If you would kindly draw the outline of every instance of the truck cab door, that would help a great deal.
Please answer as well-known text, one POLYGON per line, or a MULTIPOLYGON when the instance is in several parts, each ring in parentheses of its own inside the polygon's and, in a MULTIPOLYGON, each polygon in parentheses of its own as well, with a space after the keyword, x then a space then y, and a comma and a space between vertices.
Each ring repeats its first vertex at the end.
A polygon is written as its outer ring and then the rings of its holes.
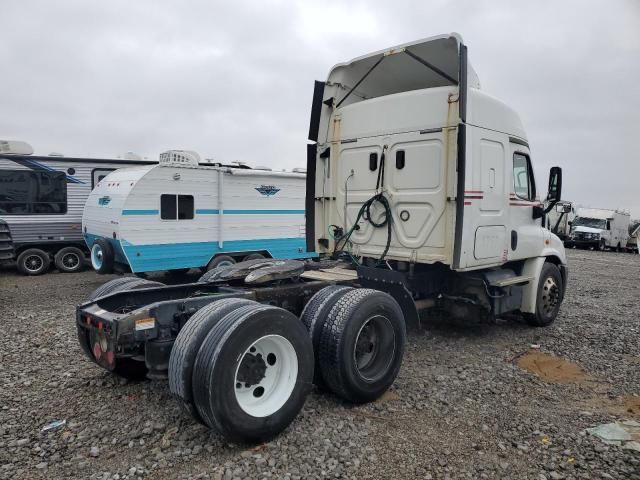
POLYGON ((510 243, 507 257, 509 261, 528 258, 538 255, 543 244, 543 230, 541 226, 541 219, 533 219, 533 206, 540 206, 540 200, 537 193, 530 152, 527 146, 517 143, 510 143, 511 154, 508 163, 511 172, 509 198, 509 237, 510 243))

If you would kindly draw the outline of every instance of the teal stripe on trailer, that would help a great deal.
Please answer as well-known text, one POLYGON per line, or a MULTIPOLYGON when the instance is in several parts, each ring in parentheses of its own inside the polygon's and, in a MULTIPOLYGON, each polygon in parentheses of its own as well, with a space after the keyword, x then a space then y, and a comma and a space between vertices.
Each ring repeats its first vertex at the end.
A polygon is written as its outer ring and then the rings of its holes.
POLYGON ((218 241, 167 244, 133 245, 122 239, 121 245, 129 260, 132 271, 137 272, 146 272, 186 268, 205 267, 216 254, 225 253, 267 251, 273 258, 286 259, 293 259, 312 258, 318 255, 314 252, 306 252, 306 239, 302 238, 259 239, 251 240, 225 240, 223 248, 219 248, 218 241))
POLYGON ((122 215, 157 215, 159 214, 159 210, 155 209, 148 209, 146 210, 142 209, 136 210, 138 209, 126 209, 122 210, 122 215))
POLYGON ((215 215, 220 213, 218 209, 196 209, 195 212, 197 214, 210 214, 215 215))

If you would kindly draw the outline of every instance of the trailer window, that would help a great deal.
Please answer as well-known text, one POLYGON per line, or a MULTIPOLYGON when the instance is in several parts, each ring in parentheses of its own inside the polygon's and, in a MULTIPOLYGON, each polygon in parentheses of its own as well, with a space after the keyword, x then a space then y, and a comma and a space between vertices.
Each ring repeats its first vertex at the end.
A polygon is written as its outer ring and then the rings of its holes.
POLYGON ((529 157, 527 155, 520 153, 515 153, 513 160, 514 191, 517 197, 530 201, 534 200, 536 195, 532 169, 529 157))
POLYGON ((62 214, 67 213, 67 184, 64 172, 35 171, 21 170, 2 170, 0 174, 0 214, 9 215, 62 214))
POLYGON ((163 194, 161 197, 161 219, 168 220, 179 220, 194 219, 194 197, 190 195, 179 195, 163 194))

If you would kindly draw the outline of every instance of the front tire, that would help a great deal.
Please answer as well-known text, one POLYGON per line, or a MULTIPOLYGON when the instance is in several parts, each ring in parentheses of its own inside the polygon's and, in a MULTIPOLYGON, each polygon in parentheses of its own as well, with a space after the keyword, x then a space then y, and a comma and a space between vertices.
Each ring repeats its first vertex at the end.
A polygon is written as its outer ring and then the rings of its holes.
POLYGON ((530 326, 541 327, 550 325, 557 317, 564 293, 564 287, 560 271, 556 265, 546 262, 543 266, 540 276, 536 299, 536 312, 533 314, 525 314, 525 319, 530 326))
POLYGON ((20 273, 32 276, 44 274, 49 270, 51 264, 51 260, 48 253, 40 249, 35 248, 31 248, 22 252, 17 259, 17 268, 20 273))
POLYGON ((234 265, 236 262, 234 258, 230 256, 226 255, 218 255, 209 262, 207 266, 207 271, 213 270, 218 267, 226 267, 234 265))
POLYGON ((313 354, 311 342, 305 328, 296 316, 281 308, 264 305, 247 305, 239 308, 228 314, 213 327, 204 341, 196 358, 193 376, 193 389, 195 404, 201 416, 209 426, 216 429, 231 441, 248 442, 261 442, 269 440, 288 427, 300 411, 311 388, 313 373, 313 354))

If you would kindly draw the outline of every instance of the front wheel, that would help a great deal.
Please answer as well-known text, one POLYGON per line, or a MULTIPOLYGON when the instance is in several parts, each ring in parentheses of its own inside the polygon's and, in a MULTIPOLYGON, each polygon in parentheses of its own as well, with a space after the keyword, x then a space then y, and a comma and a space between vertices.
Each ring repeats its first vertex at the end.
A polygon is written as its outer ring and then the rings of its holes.
POLYGON ((529 325, 534 326, 541 327, 550 325, 557 317, 564 293, 564 287, 561 274, 557 266, 551 263, 545 263, 542 269, 538 285, 536 300, 536 312, 532 314, 525 314, 525 319, 529 325))
POLYGON ((605 251, 606 247, 606 243, 604 239, 601 239, 598 245, 598 250, 601 251, 605 251))

